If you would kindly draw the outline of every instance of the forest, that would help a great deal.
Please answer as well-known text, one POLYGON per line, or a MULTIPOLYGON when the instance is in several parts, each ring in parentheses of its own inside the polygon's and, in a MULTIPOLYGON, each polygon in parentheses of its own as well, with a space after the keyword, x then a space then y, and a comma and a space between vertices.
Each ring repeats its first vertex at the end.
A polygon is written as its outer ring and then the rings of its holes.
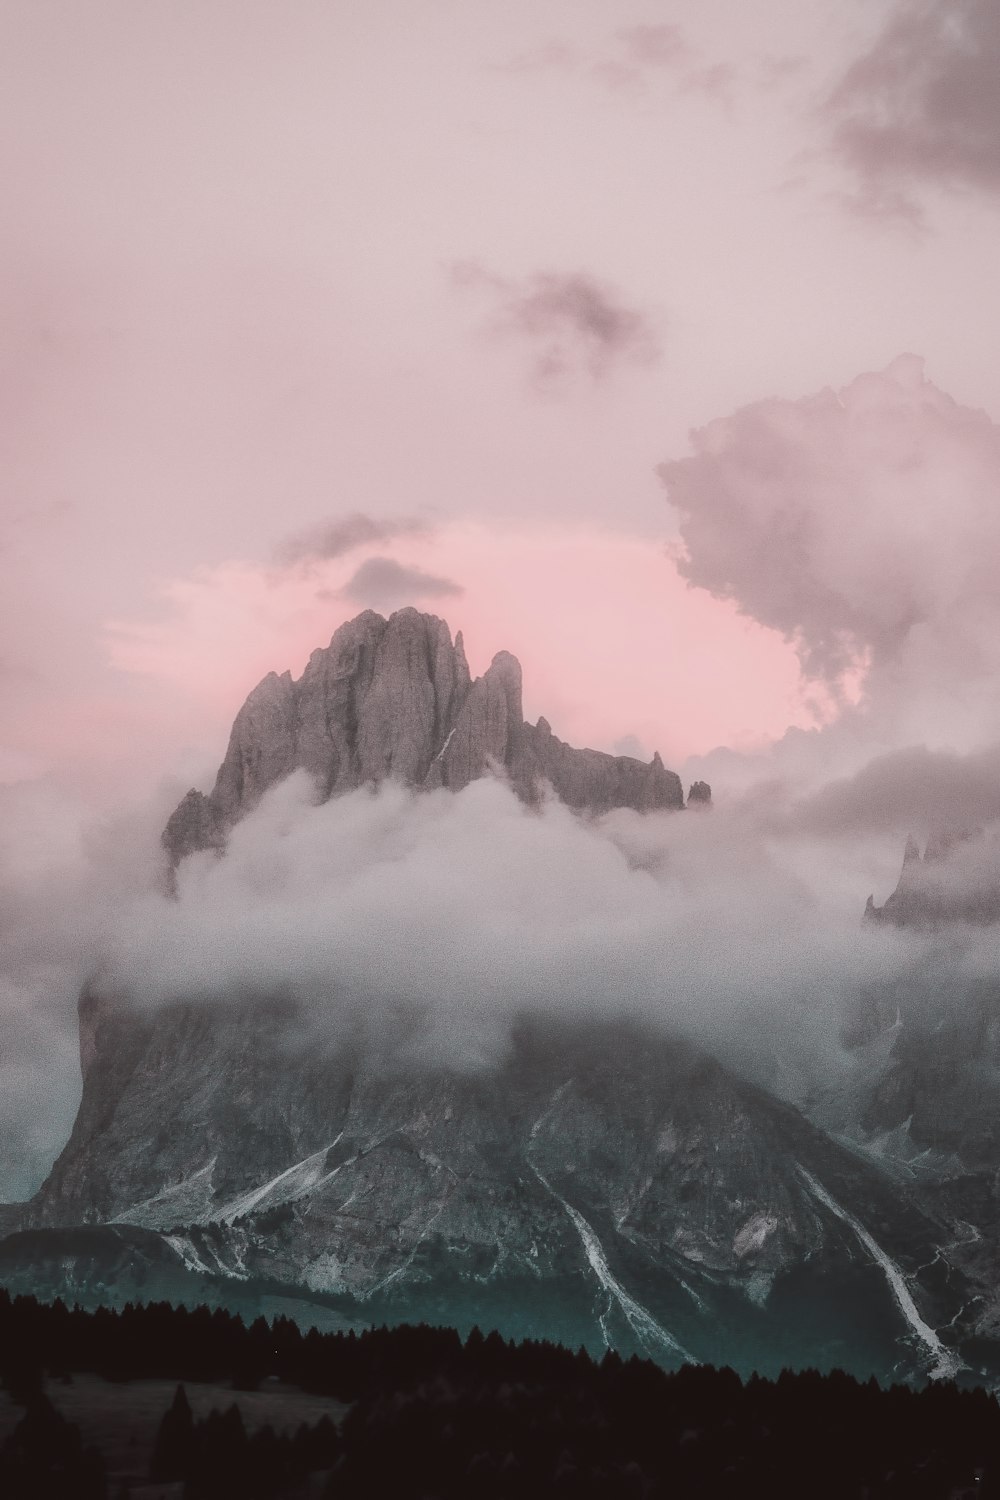
POLYGON ((0 1451, 0 1494, 7 1500, 153 1500, 255 1500, 406 1495, 422 1500, 530 1500, 541 1495, 572 1500, 685 1500, 762 1495, 778 1500, 876 1500, 947 1500, 1000 1497, 1000 1408, 993 1394, 943 1381, 916 1388, 805 1370, 743 1380, 730 1369, 688 1365, 671 1374, 649 1361, 606 1353, 601 1360, 545 1342, 510 1343, 475 1329, 464 1343, 453 1330, 423 1326, 340 1333, 303 1332, 287 1318, 245 1324, 226 1310, 185 1309, 162 1303, 91 1312, 0 1292, 0 1378, 9 1419, 0 1451), (94 1433, 60 1412, 66 1393, 82 1381, 99 1387, 105 1406, 127 1412, 131 1393, 171 1382, 141 1474, 114 1470, 94 1433), (247 1418, 267 1391, 284 1393, 284 1425, 247 1418), (289 1423, 286 1418, 320 1398, 337 1403, 335 1415, 289 1423), (201 1414, 209 1386, 217 1403, 201 1414))

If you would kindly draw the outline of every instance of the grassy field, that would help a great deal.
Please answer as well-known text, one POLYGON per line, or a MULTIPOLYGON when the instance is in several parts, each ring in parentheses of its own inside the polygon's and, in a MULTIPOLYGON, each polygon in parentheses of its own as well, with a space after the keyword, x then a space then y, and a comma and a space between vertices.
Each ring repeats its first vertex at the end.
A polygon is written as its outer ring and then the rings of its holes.
MULTIPOLYGON (((182 1486, 148 1482, 150 1456, 160 1421, 173 1399, 177 1382, 161 1380, 140 1380, 113 1384, 93 1375, 76 1375, 69 1384, 48 1380, 45 1391, 60 1413, 79 1427, 85 1443, 93 1444, 101 1451, 107 1463, 109 1496, 117 1500, 124 1485, 131 1500, 179 1500, 182 1486)), ((266 1380, 259 1391, 235 1391, 230 1384, 185 1383, 185 1389, 195 1420, 203 1418, 213 1409, 224 1410, 235 1402, 239 1406, 248 1434, 270 1423, 276 1432, 293 1433, 301 1423, 314 1424, 325 1416, 338 1422, 348 1408, 334 1399, 306 1394, 291 1386, 266 1380)), ((0 1391, 0 1444, 23 1416, 23 1408, 13 1405, 5 1393, 0 1391)))

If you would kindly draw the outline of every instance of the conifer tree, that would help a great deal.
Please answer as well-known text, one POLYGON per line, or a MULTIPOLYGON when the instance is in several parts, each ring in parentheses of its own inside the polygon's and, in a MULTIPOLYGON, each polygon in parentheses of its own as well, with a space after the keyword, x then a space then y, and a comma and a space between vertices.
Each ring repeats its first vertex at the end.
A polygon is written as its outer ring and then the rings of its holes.
POLYGON ((162 1418, 155 1441, 150 1466, 151 1479, 162 1481, 182 1479, 186 1477, 190 1466, 194 1435, 194 1426, 192 1414, 183 1385, 178 1384, 173 1402, 162 1418))

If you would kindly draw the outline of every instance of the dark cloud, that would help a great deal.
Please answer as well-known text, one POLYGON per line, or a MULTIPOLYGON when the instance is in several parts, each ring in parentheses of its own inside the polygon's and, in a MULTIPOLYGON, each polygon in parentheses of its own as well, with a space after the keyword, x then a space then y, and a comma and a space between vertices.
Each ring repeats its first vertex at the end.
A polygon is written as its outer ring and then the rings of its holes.
POLYGON ((668 73, 676 75, 690 61, 692 54, 688 42, 679 28, 671 24, 640 24, 620 29, 615 34, 613 51, 592 63, 591 74, 598 80, 616 91, 642 89, 650 75, 668 73))
POLYGON ((425 522, 413 517, 375 518, 361 512, 352 513, 321 523, 285 538, 276 549, 276 558, 281 564, 288 565, 303 561, 335 559, 365 545, 387 541, 400 536, 419 536, 428 534, 429 528, 425 522))
MULTIPOLYGON (((731 64, 715 60, 694 47, 682 29, 671 23, 641 23, 617 29, 600 48, 587 52, 560 39, 553 38, 500 64, 498 70, 511 73, 557 73, 591 79, 620 96, 635 96, 666 83, 676 96, 697 93, 728 108, 732 103, 733 92, 742 79, 731 64)), ((776 59, 780 72, 774 76, 780 81, 800 64, 798 59, 776 59)))
POLYGON ((371 608, 390 608, 418 599, 460 596, 465 591, 450 579, 433 575, 415 566, 407 566, 387 557, 372 557, 363 562, 339 592, 341 597, 371 608))
POLYGON ((594 72, 610 84, 642 86, 657 74, 669 74, 678 94, 699 93, 728 105, 738 80, 736 69, 728 63, 709 59, 694 49, 678 26, 665 24, 642 24, 620 29, 616 34, 620 55, 595 66, 594 72))
POLYGON ((861 210, 918 219, 920 211, 913 192, 922 186, 973 187, 993 193, 1000 190, 1000 9, 995 0, 902 0, 870 48, 851 65, 826 102, 823 111, 832 128, 833 151, 854 176, 857 186, 852 203, 861 210))
POLYGON ((995 745, 967 755, 915 746, 876 757, 853 775, 837 779, 796 804, 789 819, 802 832, 857 838, 882 830, 928 838, 943 829, 978 827, 1000 819, 1000 746, 995 745))
POLYGON ((728 63, 718 62, 695 68, 685 73, 679 83, 679 92, 700 94, 709 99, 729 107, 733 103, 736 90, 740 80, 736 69, 728 63))
POLYGON ((768 54, 760 58, 757 67, 757 81, 762 88, 769 90, 782 86, 790 80, 800 76, 809 69, 809 60, 801 54, 783 54, 768 54))
POLYGON ((643 93, 647 86, 668 79, 677 94, 699 92, 729 104, 729 92, 738 79, 731 65, 713 61, 693 46, 681 28, 671 23, 641 23, 617 29, 601 48, 587 53, 561 39, 551 39, 537 47, 520 53, 499 66, 499 70, 512 73, 553 72, 590 78, 616 93, 624 95, 643 93))
POLYGON ((480 292, 489 298, 496 309, 488 327, 497 335, 522 339, 532 348, 532 377, 542 385, 557 384, 574 375, 585 374, 594 380, 602 380, 619 364, 650 364, 659 357, 659 345, 653 323, 646 313, 625 304, 613 289, 585 273, 541 272, 519 281, 502 277, 474 262, 462 262, 452 267, 453 284, 480 292))
POLYGON ((690 48, 680 28, 671 23, 656 24, 639 24, 619 30, 615 35, 628 61, 642 67, 674 69, 686 61, 690 54, 690 48))

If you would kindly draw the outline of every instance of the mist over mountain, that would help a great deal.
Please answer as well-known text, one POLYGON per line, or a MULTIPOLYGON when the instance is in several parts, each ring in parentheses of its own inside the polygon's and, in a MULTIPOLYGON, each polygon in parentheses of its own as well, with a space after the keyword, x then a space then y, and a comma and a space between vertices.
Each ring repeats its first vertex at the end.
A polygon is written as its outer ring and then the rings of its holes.
POLYGON ((519 664, 504 652, 475 683, 443 621, 405 609, 386 620, 368 611, 339 630, 298 681, 270 674, 241 708, 212 792, 190 791, 167 821, 163 841, 172 874, 169 891, 152 891, 109 929, 93 977, 100 993, 146 1007, 174 1000, 292 997, 323 1027, 376 1026, 398 1031, 406 1050, 470 1063, 501 1059, 517 1016, 640 1020, 706 1040, 745 1072, 800 1094, 810 1069, 836 1067, 840 1010, 859 985, 883 974, 904 938, 858 930, 856 890, 846 889, 842 910, 831 899, 823 853, 795 830, 776 845, 768 802, 714 808, 704 782, 685 811, 680 781, 655 755, 650 763, 569 747, 555 737, 545 720, 523 722, 519 664), (795 1016, 797 1044, 774 1051, 772 1040, 795 1016))
MULTIPOLYGON (((867 564, 819 526, 824 489, 809 489, 834 443, 874 451, 868 505, 875 516, 897 507, 899 469, 924 473, 927 511, 957 443, 977 494, 990 482, 994 430, 956 410, 907 362, 804 410, 753 409, 716 433, 672 479, 693 521, 685 535, 692 578, 785 632, 826 703, 824 725, 789 731, 768 751, 693 760, 684 786, 655 751, 650 759, 573 746, 524 713, 520 663, 502 650, 477 678, 445 622, 412 608, 345 621, 299 675, 269 673, 239 709, 216 777, 181 798, 168 786, 138 817, 126 812, 66 858, 8 829, 29 855, 15 888, 20 914, 13 956, 66 1049, 66 1002, 78 992, 82 1098, 45 1117, 44 1144, 11 1152, 11 1182, 31 1201, 6 1213, 5 1275, 11 1284, 93 1299, 147 1287, 258 1309, 268 1300, 348 1325, 424 1316, 643 1352, 665 1362, 724 1359, 747 1369, 796 1362, 992 1380, 1000 1320, 996 1162, 1000 1146, 1000 975, 995 721, 970 715, 993 658, 966 648, 993 596, 980 590, 979 617, 955 602, 979 575, 960 535, 948 553, 960 581, 937 587, 934 549, 919 542, 897 560, 897 605, 865 614, 867 564), (776 572, 742 572, 717 539, 736 523, 712 499, 757 466, 798 475, 809 601, 776 572), (899 737, 953 701, 962 705, 951 745, 942 729, 909 746, 899 737)), ((738 501, 746 549, 767 548, 778 520, 738 501)), ((22 1137, 36 1107, 29 1049, 22 1084, 6 1107, 22 1137)), ((599 699, 615 665, 593 674, 599 699)))
MULTIPOLYGON (((299 678, 269 676, 240 710, 212 792, 191 791, 165 821, 160 875, 103 925, 78 1009, 84 1093, 70 1138, 38 1194, 14 1217, 5 1275, 18 1286, 34 1275, 53 1293, 93 1297, 97 1283, 259 1304, 264 1288, 317 1317, 325 1306, 348 1324, 428 1315, 641 1352, 664 1362, 725 1359, 747 1369, 790 1361, 935 1375, 991 1369, 998 1308, 990 1180, 995 1092, 982 1081, 977 1027, 991 1031, 995 988, 974 979, 990 967, 991 922, 913 920, 891 896, 878 920, 863 921, 855 850, 843 868, 814 802, 757 794, 718 801, 700 785, 684 807, 679 780, 661 764, 573 749, 522 717, 518 663, 502 652, 475 682, 442 621, 407 609, 386 619, 368 612, 340 629, 299 678), (132 1226, 114 1250, 94 1235, 103 1224, 132 1226), (949 976, 948 999, 919 979, 931 969, 949 976), (944 1045, 938 1024, 942 1007, 953 1019, 944 1045)), ((936 847, 949 871, 982 842, 943 839, 936 847)))

